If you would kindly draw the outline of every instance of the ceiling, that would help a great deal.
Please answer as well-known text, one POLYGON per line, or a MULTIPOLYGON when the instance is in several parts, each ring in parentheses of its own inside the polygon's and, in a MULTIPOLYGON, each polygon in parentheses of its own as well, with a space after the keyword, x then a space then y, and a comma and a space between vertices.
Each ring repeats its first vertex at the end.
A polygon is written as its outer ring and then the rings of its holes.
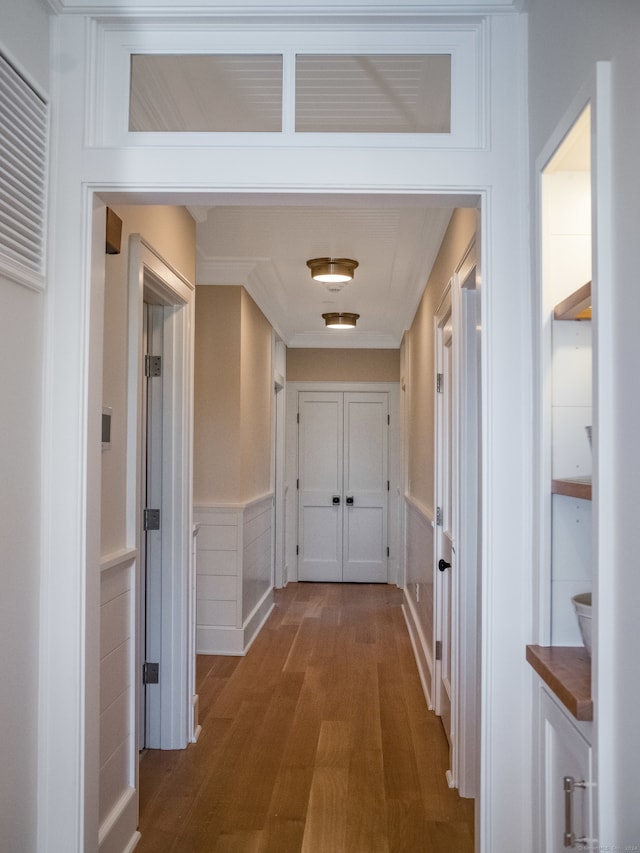
MULTIPOLYGON (((215 198, 213 203, 189 208, 197 222, 197 284, 202 285, 244 285, 288 346, 325 347, 398 347, 412 320, 456 202, 443 197, 334 195, 230 196, 215 198), (317 257, 348 257, 359 262, 353 282, 336 291, 312 281, 305 261, 317 257), (344 311, 361 314, 355 331, 325 329, 322 313, 344 311)), ((133 55, 132 60, 130 131, 281 133, 287 124, 298 133, 447 133, 450 127, 451 57, 446 53, 418 55, 300 55, 295 57, 294 96, 285 97, 282 55, 133 55)))
POLYGON ((451 215, 451 208, 432 205, 440 199, 344 196, 302 204, 299 200, 271 199, 256 205, 237 204, 191 209, 197 218, 197 285, 243 284, 288 346, 397 347, 412 320, 451 215), (359 261, 353 280, 336 291, 313 281, 305 261, 317 257, 347 257, 359 261), (321 314, 336 311, 347 311, 361 314, 355 331, 326 329, 321 314))

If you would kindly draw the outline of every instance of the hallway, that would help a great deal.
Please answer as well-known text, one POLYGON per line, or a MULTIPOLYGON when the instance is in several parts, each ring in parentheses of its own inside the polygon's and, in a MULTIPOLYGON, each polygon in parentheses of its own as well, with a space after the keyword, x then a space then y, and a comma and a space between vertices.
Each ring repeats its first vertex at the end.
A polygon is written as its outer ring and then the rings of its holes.
POLYGON ((276 607, 246 657, 198 656, 201 737, 184 751, 147 751, 140 762, 140 853, 398 853, 473 853, 473 801, 461 799, 446 783, 447 745, 439 719, 427 710, 401 608, 401 591, 389 585, 292 584, 276 593, 276 607))

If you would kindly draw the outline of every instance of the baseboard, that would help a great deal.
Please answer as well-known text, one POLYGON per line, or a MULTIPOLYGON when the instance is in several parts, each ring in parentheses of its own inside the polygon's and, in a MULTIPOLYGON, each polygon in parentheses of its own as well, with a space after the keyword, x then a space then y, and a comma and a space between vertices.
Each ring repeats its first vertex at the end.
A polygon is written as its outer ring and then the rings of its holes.
POLYGON ((268 618, 274 606, 274 590, 270 587, 253 609, 251 613, 244 622, 244 651, 246 653, 264 625, 268 618))
POLYGON ((244 656, 267 620, 274 606, 274 590, 269 588, 254 608, 245 621, 242 628, 203 626, 197 626, 196 637, 197 654, 237 656, 244 656))
POLYGON ((429 709, 433 710, 431 691, 433 664, 422 630, 411 600, 407 595, 405 589, 402 610, 408 630, 424 695, 429 709))
POLYGON ((113 808, 101 825, 99 832, 99 853, 131 853, 137 845, 141 836, 137 830, 138 818, 138 795, 136 789, 128 788, 113 808))
POLYGON ((197 626, 196 633, 196 654, 240 656, 244 655, 244 630, 240 628, 213 626, 197 626))

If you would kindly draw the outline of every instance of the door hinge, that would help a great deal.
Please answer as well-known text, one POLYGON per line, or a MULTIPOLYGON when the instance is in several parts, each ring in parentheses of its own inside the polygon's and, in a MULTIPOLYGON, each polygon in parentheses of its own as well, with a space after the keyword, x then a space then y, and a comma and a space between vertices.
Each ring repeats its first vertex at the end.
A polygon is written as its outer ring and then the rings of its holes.
POLYGON ((390 424, 390 415, 387 415, 387 422, 389 426, 390 424))
POLYGON ((159 684, 159 663, 144 662, 143 667, 143 685, 154 684, 159 684))
POLYGON ((296 481, 296 487, 298 491, 299 489, 299 477, 296 481))
POLYGON ((162 376, 162 356, 155 356, 147 354, 145 357, 145 377, 150 378, 162 376))
POLYGON ((301 414, 297 413, 297 422, 299 425, 300 421, 300 415, 301 414))
POLYGON ((387 484, 387 491, 390 491, 390 482, 388 479, 387 484))
POLYGON ((440 640, 437 640, 435 644, 435 660, 437 661, 441 661, 442 657, 442 644, 440 640))
POLYGON ((296 555, 299 555, 299 545, 296 545, 296 555))
POLYGON ((436 526, 442 526, 443 522, 442 513, 442 508, 437 506, 436 511, 436 526))
POLYGON ((145 508, 143 512, 143 528, 145 531, 158 530, 160 529, 160 510, 158 509, 145 508))
POLYGON ((390 555, 390 550, 389 546, 387 546, 386 551, 387 557, 391 556, 390 555))
POLYGON ((437 378, 436 387, 437 393, 443 393, 444 379, 444 374, 440 373, 437 374, 437 378))

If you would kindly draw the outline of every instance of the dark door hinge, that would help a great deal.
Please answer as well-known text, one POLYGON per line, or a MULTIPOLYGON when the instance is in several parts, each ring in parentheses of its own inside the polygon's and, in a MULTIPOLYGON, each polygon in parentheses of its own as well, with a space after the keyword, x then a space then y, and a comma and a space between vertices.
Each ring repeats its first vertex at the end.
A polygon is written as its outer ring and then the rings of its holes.
POLYGON ((143 667, 143 685, 152 684, 159 684, 159 663, 144 662, 143 667))
POLYGON ((160 509, 145 508, 143 512, 143 526, 145 531, 158 530, 160 529, 160 509))
POLYGON ((444 379, 444 374, 440 373, 437 374, 437 378, 436 387, 437 393, 443 393, 444 379))
POLYGON ((440 640, 437 640, 435 644, 435 657, 436 661, 441 661, 442 657, 442 644, 440 640))
POLYGON ((162 374, 162 356, 155 356, 147 354, 145 357, 145 375, 147 378, 160 377, 162 374))
POLYGON ((388 547, 387 546, 386 551, 387 557, 391 556, 390 555, 390 548, 388 547))
POLYGON ((296 555, 299 555, 299 545, 296 545, 296 555))

